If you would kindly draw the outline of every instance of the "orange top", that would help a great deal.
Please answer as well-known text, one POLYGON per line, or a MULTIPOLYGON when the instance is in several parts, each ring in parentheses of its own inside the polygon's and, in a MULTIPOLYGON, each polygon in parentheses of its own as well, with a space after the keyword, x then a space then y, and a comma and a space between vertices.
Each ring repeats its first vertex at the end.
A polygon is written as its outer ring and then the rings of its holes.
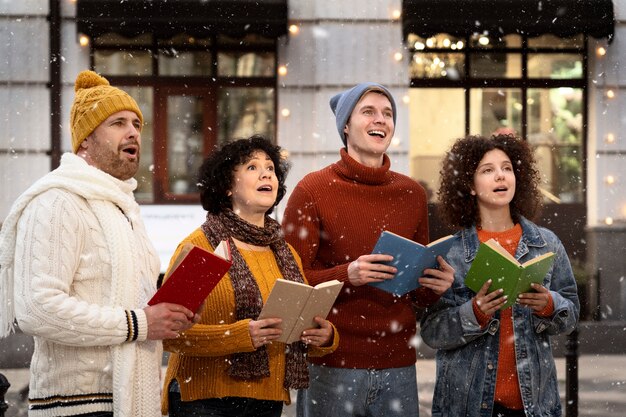
MULTIPOLYGON (((519 386, 515 354, 515 344, 512 313, 512 307, 501 310, 500 323, 499 351, 495 397, 496 402, 507 408, 517 410, 524 409, 519 386)), ((512 255, 514 255, 522 235, 522 227, 517 223, 513 228, 503 232, 493 232, 478 230, 478 237, 481 243, 493 238, 512 255)), ((487 325, 491 317, 482 313, 474 301, 473 309, 479 323, 483 327, 487 325)), ((551 296, 549 303, 538 315, 545 317, 551 315, 554 309, 551 296)))

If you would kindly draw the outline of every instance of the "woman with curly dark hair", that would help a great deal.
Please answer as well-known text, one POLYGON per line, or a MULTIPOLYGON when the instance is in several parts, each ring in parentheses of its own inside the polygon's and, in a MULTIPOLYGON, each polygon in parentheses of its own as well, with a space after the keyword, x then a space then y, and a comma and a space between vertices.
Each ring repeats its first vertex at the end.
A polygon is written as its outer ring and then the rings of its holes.
POLYGON ((279 318, 257 319, 263 304, 278 277, 305 283, 300 259, 294 249, 284 241, 279 223, 268 216, 285 194, 285 179, 289 166, 281 155, 281 149, 262 136, 255 135, 249 138, 233 141, 212 153, 203 163, 199 172, 198 184, 203 207, 207 212, 206 222, 182 241, 172 259, 176 258, 184 244, 189 243, 211 251, 223 240, 230 242, 233 262, 228 273, 208 296, 200 313, 200 322, 163 347, 171 352, 165 382, 167 388, 162 400, 162 412, 171 416, 281 416, 283 403, 290 402, 290 389, 299 389, 308 386, 306 355, 319 356, 334 351, 338 343, 338 336, 329 321, 317 317, 318 328, 304 330, 300 341, 287 345, 276 340, 281 334, 279 318))
POLYGON ((527 142, 512 135, 495 135, 490 138, 470 136, 457 140, 442 162, 439 213, 448 224, 459 229, 459 238, 445 258, 455 271, 455 280, 451 289, 434 305, 428 309, 422 319, 421 334, 424 341, 437 350, 437 376, 433 402, 433 417, 448 416, 496 416, 501 417, 544 416, 558 416, 562 414, 554 361, 550 345, 550 336, 570 332, 575 328, 579 314, 579 303, 576 285, 568 257, 561 242, 554 233, 533 223, 541 202, 538 186, 540 179, 532 152, 527 142), (506 299, 499 290, 489 292, 490 280, 476 293, 464 285, 464 280, 478 249, 479 244, 493 238, 522 263, 548 252, 555 252, 554 263, 544 278, 542 285, 534 284, 531 292, 521 294, 511 307, 501 309, 506 299))

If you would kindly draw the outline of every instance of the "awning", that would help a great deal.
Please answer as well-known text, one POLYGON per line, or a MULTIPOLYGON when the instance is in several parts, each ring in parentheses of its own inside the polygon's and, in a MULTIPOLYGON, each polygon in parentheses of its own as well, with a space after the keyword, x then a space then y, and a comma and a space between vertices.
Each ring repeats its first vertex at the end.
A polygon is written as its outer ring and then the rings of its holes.
POLYGON ((403 34, 405 38, 411 33, 427 38, 439 33, 446 33, 453 36, 462 37, 478 33, 486 33, 495 35, 518 34, 534 37, 545 34, 551 34, 561 37, 571 37, 578 34, 585 34, 597 38, 608 38, 610 42, 613 38, 615 21, 612 0, 403 0, 403 34))
POLYGON ((288 25, 287 0, 110 0, 77 0, 76 11, 77 31, 95 38, 110 31, 128 37, 134 37, 144 33, 151 33, 158 38, 169 38, 181 33, 199 37, 220 34, 236 37, 240 37, 250 33, 259 34, 273 39, 287 33, 288 25))

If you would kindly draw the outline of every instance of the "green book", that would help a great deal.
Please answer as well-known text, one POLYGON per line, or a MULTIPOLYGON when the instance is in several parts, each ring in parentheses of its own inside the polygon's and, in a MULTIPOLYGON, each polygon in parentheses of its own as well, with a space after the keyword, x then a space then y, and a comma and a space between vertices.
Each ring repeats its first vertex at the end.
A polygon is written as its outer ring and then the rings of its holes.
POLYGON ((488 278, 493 280, 488 292, 503 289, 508 299, 501 309, 505 309, 513 304, 521 293, 531 292, 531 282, 541 284, 554 259, 554 252, 548 252, 521 264, 493 238, 480 244, 477 254, 466 276, 465 281, 466 286, 477 293, 488 278))

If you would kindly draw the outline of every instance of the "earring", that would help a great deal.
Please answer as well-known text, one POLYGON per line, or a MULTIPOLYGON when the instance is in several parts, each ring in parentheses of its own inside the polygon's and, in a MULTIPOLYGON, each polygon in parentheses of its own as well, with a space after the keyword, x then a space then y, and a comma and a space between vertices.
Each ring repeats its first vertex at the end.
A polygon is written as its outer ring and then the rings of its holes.
POLYGON ((232 196, 232 192, 229 190, 228 192, 227 190, 227 195, 228 197, 232 196))
POLYGON ((470 194, 474 196, 476 195, 476 192, 473 190, 472 191, 471 189, 470 194))

